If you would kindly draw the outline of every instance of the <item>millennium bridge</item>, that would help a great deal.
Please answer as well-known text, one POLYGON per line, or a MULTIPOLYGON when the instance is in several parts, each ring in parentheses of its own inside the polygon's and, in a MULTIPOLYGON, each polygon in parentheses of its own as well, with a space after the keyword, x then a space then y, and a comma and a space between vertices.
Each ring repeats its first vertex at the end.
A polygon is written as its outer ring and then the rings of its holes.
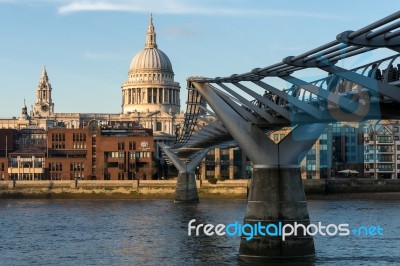
MULTIPOLYGON (((255 68, 245 73, 221 77, 208 78, 195 76, 187 78, 188 97, 184 125, 175 144, 170 147, 162 146, 163 152, 179 171, 176 192, 176 202, 198 202, 198 195, 195 180, 195 170, 210 148, 226 145, 238 145, 253 163, 253 172, 244 223, 292 223, 296 222, 307 226, 310 222, 304 190, 300 174, 299 163, 329 123, 348 121, 359 122, 374 119, 400 119, 400 28, 400 11, 357 30, 341 32, 332 41, 297 56, 288 56, 278 63, 260 68, 255 68), (350 69, 341 68, 338 63, 347 58, 360 56, 375 49, 392 49, 396 55, 350 69), (312 82, 305 81, 298 77, 297 72, 311 68, 316 68, 326 72, 326 77, 312 82), (277 144, 269 138, 267 134, 284 127, 291 127, 293 131, 277 144), (281 90, 271 85, 269 81, 271 77, 278 78, 290 84, 290 88, 281 90)), ((277 237, 265 237, 258 236, 247 242, 243 236, 240 243, 239 255, 242 260, 252 263, 259 262, 298 260, 312 261, 316 255, 312 236, 293 236, 283 241, 277 237)))

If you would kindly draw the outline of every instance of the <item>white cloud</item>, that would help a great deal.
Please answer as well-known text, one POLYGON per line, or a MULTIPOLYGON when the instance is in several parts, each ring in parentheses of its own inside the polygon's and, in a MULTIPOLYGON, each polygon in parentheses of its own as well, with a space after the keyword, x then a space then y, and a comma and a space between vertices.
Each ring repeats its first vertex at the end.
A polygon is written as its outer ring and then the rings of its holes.
POLYGON ((175 14, 198 15, 225 16, 261 16, 284 17, 298 17, 337 20, 344 20, 345 18, 337 15, 333 15, 329 13, 317 12, 308 12, 286 9, 254 8, 249 8, 251 2, 247 0, 239 1, 233 1, 227 0, 223 1, 189 0, 0 0, 0 3, 23 4, 27 5, 47 3, 56 6, 58 14, 67 14, 79 12, 97 12, 102 11, 125 12, 138 13, 175 14))
POLYGON ((59 14, 67 14, 79 12, 99 12, 103 11, 139 13, 174 14, 197 15, 224 16, 259 16, 282 17, 298 17, 337 20, 344 20, 345 18, 336 14, 320 12, 308 12, 286 9, 258 8, 253 8, 249 7, 251 2, 247 0, 233 2, 229 0, 221 1, 177 0, 0 0, 0 3, 6 3, 27 5, 40 4, 50 4, 55 6, 59 14))
POLYGON ((63 14, 78 12, 112 11, 139 13, 177 14, 198 15, 229 16, 242 16, 257 15, 283 17, 302 17, 324 19, 343 19, 340 16, 314 12, 306 12, 291 10, 269 9, 261 9, 243 8, 242 6, 232 7, 233 6, 229 1, 225 3, 227 7, 218 7, 217 4, 221 2, 208 2, 208 4, 200 1, 188 0, 136 0, 132 1, 122 0, 85 0, 75 0, 73 1, 67 1, 58 8, 58 13, 63 14))
POLYGON ((173 14, 196 14, 209 15, 218 14, 222 15, 224 14, 239 15, 242 11, 234 9, 219 9, 187 5, 187 3, 177 0, 167 0, 163 1, 161 0, 143 1, 139 0, 134 2, 120 1, 76 1, 60 6, 57 13, 63 14, 88 11, 117 11, 121 12, 144 13, 173 14))
POLYGON ((132 5, 128 5, 119 3, 109 3, 102 1, 94 1, 88 2, 84 1, 86 2, 74 2, 63 5, 62 6, 58 8, 58 13, 63 14, 76 12, 93 11, 119 11, 140 12, 144 12, 145 10, 136 6, 132 5))

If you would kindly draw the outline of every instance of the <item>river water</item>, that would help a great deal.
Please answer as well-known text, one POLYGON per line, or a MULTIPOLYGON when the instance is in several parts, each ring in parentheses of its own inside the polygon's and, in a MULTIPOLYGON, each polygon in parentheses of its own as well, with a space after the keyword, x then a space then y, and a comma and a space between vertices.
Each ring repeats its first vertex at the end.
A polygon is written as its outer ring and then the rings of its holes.
MULTIPOLYGON (((192 219, 196 219, 196 223, 229 223, 243 220, 247 202, 243 200, 202 200, 200 204, 189 205, 175 204, 170 200, 76 200, 1 199, 0 204, 0 265, 192 265, 241 265, 238 257, 239 237, 221 236, 207 236, 191 237, 187 235, 188 222, 192 219)), ((400 200, 368 200, 352 199, 342 200, 309 200, 308 207, 312 223, 347 223, 353 226, 382 226, 384 236, 372 236, 323 237, 318 235, 314 238, 317 254, 315 265, 392 265, 400 263, 400 200)))

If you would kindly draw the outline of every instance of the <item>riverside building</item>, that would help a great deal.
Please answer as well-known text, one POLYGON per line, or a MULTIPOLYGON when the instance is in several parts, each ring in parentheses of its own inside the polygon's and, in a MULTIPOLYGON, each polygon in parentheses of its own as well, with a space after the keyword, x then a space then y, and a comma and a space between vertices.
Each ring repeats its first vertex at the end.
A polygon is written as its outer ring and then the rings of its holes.
POLYGON ((154 149, 154 142, 151 129, 144 129, 134 125, 129 127, 116 129, 98 125, 93 122, 87 127, 78 129, 58 128, 53 128, 46 130, 39 128, 26 128, 21 130, 5 129, 0 129, 0 151, 0 178, 4 180, 74 180, 78 179, 99 180, 119 180, 152 179, 157 172, 153 161, 154 149))
POLYGON ((400 131, 399 133, 400 124, 396 121, 380 121, 380 123, 372 123, 364 126, 364 131, 365 153, 364 158, 365 176, 377 179, 379 178, 392 179, 400 178, 400 131))

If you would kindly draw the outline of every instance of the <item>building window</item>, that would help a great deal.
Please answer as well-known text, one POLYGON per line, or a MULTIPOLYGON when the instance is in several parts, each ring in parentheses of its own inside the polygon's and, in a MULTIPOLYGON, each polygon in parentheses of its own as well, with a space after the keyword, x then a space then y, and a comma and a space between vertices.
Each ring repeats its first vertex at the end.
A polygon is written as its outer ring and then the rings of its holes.
POLYGON ((136 143, 134 141, 130 141, 129 144, 129 150, 135 150, 136 148, 136 143))
POLYGON ((72 162, 74 163, 70 163, 70 171, 74 171, 72 172, 79 171, 84 171, 84 163, 82 162, 72 162))
POLYGON ((391 164, 378 164, 378 170, 381 171, 392 171, 393 169, 393 165, 391 164))
POLYGON ((118 144, 118 150, 125 150, 125 142, 121 141, 119 141, 118 144))
POLYGON ((124 180, 124 173, 118 173, 118 180, 124 180))
POLYGON ((53 163, 49 163, 49 171, 53 172, 56 171, 62 171, 62 163, 60 162, 51 162, 53 163))
POLYGON ((149 158, 150 156, 150 152, 133 152, 135 153, 131 153, 130 156, 131 159, 136 158, 149 158))
POLYGON ((73 162, 71 163, 70 164, 70 178, 73 179, 84 179, 84 163, 82 162, 73 162))
POLYGON ((52 145, 52 149, 65 149, 65 142, 53 142, 52 145))
POLYGON ((383 143, 389 143, 393 142, 392 137, 393 136, 378 136, 378 142, 383 143))
POLYGON ((73 145, 73 149, 86 149, 86 143, 84 142, 74 142, 73 145))
POLYGON ((274 134, 274 141, 279 141, 279 135, 278 134, 274 134))
POLYGON ((124 152, 110 152, 109 155, 111 158, 125 158, 125 156, 124 152))
POLYGON ((381 145, 377 147, 379 152, 393 152, 393 147, 388 145, 381 145))
POLYGON ((65 141, 65 134, 63 133, 52 133, 52 141, 65 141))
POLYGON ((397 127, 393 127, 393 132, 399 132, 399 128, 397 127))
POLYGON ((148 90, 147 88, 148 99, 148 103, 151 103, 152 95, 152 90, 150 87, 148 90))
MULTIPOLYGON (((392 162, 393 160, 393 155, 383 154, 378 154, 377 157, 379 162, 392 162)), ((398 154, 398 159, 400 158, 398 154)))
POLYGON ((84 133, 73 133, 73 141, 77 141, 81 142, 86 141, 86 134, 84 133))
POLYGON ((51 172, 50 175, 50 179, 53 180, 62 180, 62 174, 60 173, 55 172, 51 172))
POLYGON ((162 131, 162 122, 158 121, 156 123, 156 131, 162 131))

